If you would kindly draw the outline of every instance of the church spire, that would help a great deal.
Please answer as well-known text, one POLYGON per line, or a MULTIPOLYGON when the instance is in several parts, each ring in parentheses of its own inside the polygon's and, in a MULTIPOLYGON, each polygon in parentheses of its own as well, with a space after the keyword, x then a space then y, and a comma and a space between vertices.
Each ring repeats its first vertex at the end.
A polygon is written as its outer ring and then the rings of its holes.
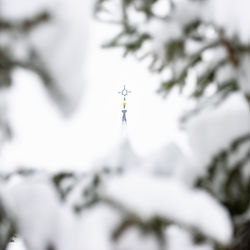
POLYGON ((125 86, 124 84, 124 88, 121 90, 123 91, 117 92, 123 96, 123 105, 122 114, 123 112, 122 119, 122 124, 127 124, 127 120, 126 115, 127 111, 126 106, 126 96, 130 93, 132 92, 130 91, 128 91, 125 86))

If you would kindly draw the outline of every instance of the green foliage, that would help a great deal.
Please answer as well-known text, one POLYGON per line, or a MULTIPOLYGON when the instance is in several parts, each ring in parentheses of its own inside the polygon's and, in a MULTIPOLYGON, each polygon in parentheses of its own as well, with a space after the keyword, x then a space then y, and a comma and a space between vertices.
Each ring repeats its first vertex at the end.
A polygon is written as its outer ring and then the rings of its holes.
POLYGON ((235 239, 233 242, 232 249, 236 250, 240 249, 244 250, 249 249, 249 242, 248 240, 250 232, 249 222, 249 217, 248 215, 250 203, 250 176, 249 172, 250 160, 250 133, 237 138, 225 149, 216 154, 211 161, 208 167, 208 171, 196 181, 196 187, 205 189, 215 197, 226 207, 230 214, 234 225, 235 239), (237 158, 237 160, 232 159, 232 157, 237 158))
MULTIPOLYGON (((181 25, 175 17, 175 10, 177 6, 169 0, 169 12, 159 16, 153 9, 159 0, 121 0, 119 10, 122 17, 118 20, 113 19, 114 13, 110 12, 107 4, 112 4, 115 0, 96 0, 96 16, 99 20, 102 13, 108 14, 111 18, 105 21, 118 25, 120 29, 117 35, 103 45, 104 48, 123 48, 124 56, 135 55, 139 60, 150 59, 149 69, 156 74, 162 74, 167 70, 171 71, 171 77, 163 81, 159 92, 168 93, 175 88, 183 89, 188 86, 187 79, 191 71, 196 72, 196 84, 189 98, 198 99, 200 105, 183 116, 184 121, 197 114, 209 106, 214 106, 218 105, 234 92, 239 90, 237 74, 225 79, 218 79, 218 72, 228 65, 237 71, 243 56, 250 53, 250 45, 244 45, 236 38, 229 38, 219 28, 195 18, 181 25), (181 36, 167 39, 156 49, 153 45, 156 39, 151 30, 146 27, 154 20, 166 25, 164 32, 168 32, 168 25, 173 22, 180 26, 181 36), (215 55, 220 48, 224 53, 218 59, 207 64, 205 54, 209 53, 215 55), (130 13, 131 9, 144 17, 144 29, 141 28, 141 23, 135 21, 130 13), (209 96, 205 95, 210 86, 215 86, 215 92, 209 96), (188 50, 188 44, 195 44, 198 48, 192 51, 188 50), (214 32, 213 38, 206 35, 209 30, 214 32), (201 71, 197 70, 201 66, 205 68, 201 71), (151 48, 145 51, 145 47, 151 48)), ((135 228, 145 235, 151 235, 156 238, 160 246, 166 244, 164 233, 167 227, 173 224, 177 224, 192 234, 194 241, 198 244, 202 242, 211 242, 216 249, 226 249, 226 247, 202 234, 199 230, 164 217, 157 215, 144 219, 134 211, 132 211, 122 204, 103 196, 101 192, 102 185, 110 177, 121 174, 122 172, 113 173, 109 168, 89 175, 66 172, 60 172, 49 176, 62 202, 66 201, 68 197, 77 185, 86 179, 88 183, 82 189, 80 200, 72 208, 79 213, 101 204, 109 207, 121 215, 120 224, 113 230, 112 239, 116 242, 128 229, 135 228)), ((250 155, 250 135, 248 134, 234 140, 227 148, 216 154, 207 167, 207 172, 196 181, 195 187, 205 189, 215 197, 230 212, 235 228, 236 235, 241 230, 241 226, 247 224, 249 218, 245 216, 249 210, 250 200, 250 175, 246 174, 249 167, 250 155), (231 156, 239 155, 236 161, 232 161, 231 156)), ((34 49, 30 46, 27 51, 28 57, 22 60, 16 58, 9 46, 0 45, 0 87, 5 88, 10 86, 12 82, 11 76, 14 69, 20 67, 36 72, 41 78, 48 89, 55 91, 53 80, 45 66, 34 49)), ((17 34, 24 37, 39 25, 49 21, 51 17, 46 11, 32 18, 16 22, 0 19, 0 34, 17 34)), ((14 223, 9 218, 0 200, 0 250, 4 250, 16 231, 14 223)), ((32 170, 23 169, 15 173, 1 176, 1 181, 7 181, 14 175, 29 176, 37 173, 32 170)), ((190 0, 190 4, 201 2, 206 0, 190 0)), ((47 249, 54 249, 50 245, 47 249)))
MULTIPOLYGON (((44 82, 46 86, 50 87, 52 82, 51 83, 50 77, 47 71, 43 65, 35 50, 30 46, 26 51, 28 56, 22 59, 16 57, 16 56, 13 52, 13 45, 15 49, 17 41, 17 37, 23 39, 35 28, 40 25, 49 21, 50 17, 47 12, 42 12, 32 18, 27 19, 18 21, 11 21, 0 17, 0 36, 9 38, 9 42, 5 43, 1 42, 0 45, 0 91, 7 88, 11 86, 12 82, 12 72, 17 68, 24 68, 33 71, 39 75, 44 82)), ((12 239, 15 234, 16 230, 15 226, 15 222, 10 219, 8 212, 0 199, 0 250, 5 250, 8 244, 12 239)), ((3 121, 3 116, 1 113, 1 129, 9 136, 11 135, 11 131, 10 126, 7 121, 3 121)), ((33 170, 21 170, 16 173, 24 176, 33 173, 33 170)), ((1 183, 6 181, 12 176, 8 174, 0 175, 1 183)))
MULTIPOLYGON (((16 58, 12 52, 12 48, 5 45, 0 45, 0 87, 7 87, 11 85, 11 76, 12 72, 15 68, 20 67, 28 69, 36 72, 44 81, 47 84, 49 80, 49 77, 45 69, 43 69, 42 64, 36 54, 32 47, 29 48, 28 55, 29 53, 28 59, 20 60, 16 58)), ((47 12, 43 12, 32 18, 16 22, 5 20, 0 18, 0 34, 12 36, 10 35, 14 34, 23 37, 27 36, 29 32, 33 30, 37 26, 49 21, 50 17, 47 12)), ((11 42, 15 42, 15 39, 11 42)))
MULTIPOLYGON (((125 48, 126 54, 133 54, 141 60, 150 58, 151 62, 149 66, 150 71, 164 76, 164 72, 168 70, 172 73, 162 82, 158 92, 165 94, 176 88, 182 89, 190 87, 187 80, 191 71, 196 77, 195 85, 189 97, 197 101, 197 106, 183 115, 181 122, 185 122, 205 109, 212 108, 224 102, 232 93, 241 91, 239 84, 239 69, 243 59, 246 55, 250 55, 250 44, 244 44, 236 37, 228 37, 225 31, 211 23, 205 23, 199 18, 195 17, 186 22, 182 22, 180 16, 175 16, 178 9, 178 2, 167 1, 169 5, 169 10, 165 15, 161 16, 154 12, 154 6, 161 0, 151 1, 144 1, 140 0, 132 1, 121 0, 118 10, 121 14, 120 19, 114 21, 114 13, 107 7, 113 5, 115 0, 97 0, 96 15, 98 19, 118 25, 121 30, 120 34, 134 45, 130 47, 124 43, 120 43, 119 39, 112 39, 108 47, 120 47, 125 48), (157 21, 161 26, 166 38, 165 40, 161 38, 157 48, 153 45, 158 38, 150 28, 150 23, 157 21), (173 22, 180 30, 181 36, 173 38, 171 35, 173 22), (137 22, 136 13, 145 16, 142 22, 137 22), (106 13, 109 19, 101 19, 102 13, 106 13), (205 58, 208 54, 212 57, 209 61, 205 58), (142 39, 143 34, 147 34, 147 39, 142 39), (210 88, 212 87, 214 91, 208 94, 210 88), (230 72, 224 69, 231 69, 230 72), (207 35, 212 32, 212 36, 207 35), (150 49, 145 51, 145 47, 150 49)), ((221 204, 227 208, 232 218, 236 235, 238 235, 239 229, 248 223, 249 218, 245 215, 249 212, 250 200, 250 178, 248 169, 250 162, 250 135, 248 134, 235 139, 227 148, 217 153, 206 168, 207 172, 196 181, 195 187, 204 189, 211 193, 221 204), (240 223, 237 222, 240 217, 240 223)), ((207 0, 189 0, 190 4, 202 5, 207 0)), ((249 249, 249 247, 241 248, 237 242, 232 246, 236 249, 249 249)), ((225 246, 215 245, 215 249, 226 249, 225 246)), ((250 105, 250 96, 244 93, 246 100, 250 105)), ((244 235, 247 246, 249 241, 244 235)), ((248 239, 250 234, 250 230, 248 225, 248 239)))
POLYGON ((14 224, 9 218, 2 204, 1 199, 0 202, 0 250, 5 250, 9 242, 11 241, 15 234, 16 230, 14 224))
POLYGON ((125 50, 124 55, 127 55, 136 51, 141 48, 142 45, 145 41, 150 39, 150 35, 146 33, 142 33, 138 35, 138 31, 132 27, 127 26, 126 32, 123 31, 120 33, 110 41, 104 44, 103 47, 106 48, 117 47, 124 48, 125 50))
MULTIPOLYGON (((108 6, 115 5, 115 0, 99 0, 96 4, 95 14, 98 19, 118 25, 121 29, 120 33, 104 45, 105 48, 118 47, 125 49, 124 55, 133 54, 140 59, 150 58, 151 62, 149 66, 149 69, 160 74, 169 69, 172 71, 172 76, 161 83, 160 92, 167 93, 176 87, 182 89, 188 85, 186 80, 188 75, 191 70, 197 73, 197 78, 196 87, 190 97, 200 100, 208 98, 204 94, 210 85, 215 85, 217 90, 214 96, 222 101, 216 101, 213 105, 217 105, 222 102, 233 92, 239 90, 237 76, 229 80, 227 79, 223 80, 217 79, 217 73, 223 66, 230 65, 236 69, 240 65, 242 56, 250 53, 249 45, 244 45, 236 38, 230 38, 225 35, 224 31, 208 23, 204 23, 198 18, 191 19, 184 24, 174 16, 178 4, 171 1, 166 1, 169 5, 169 11, 164 15, 160 17, 154 11, 154 7, 160 0, 153 0, 147 1, 137 0, 133 1, 129 0, 120 0, 118 6, 114 14, 108 6), (160 50, 156 51, 153 45, 155 38, 150 29, 146 28, 150 26, 150 22, 158 20, 163 24, 165 23, 166 29, 161 31, 168 33, 168 24, 174 22, 181 28, 182 36, 178 39, 173 39, 170 34, 168 39, 166 35, 166 41, 163 40, 160 50), (195 69, 201 64, 205 64, 204 54, 209 53, 216 55, 218 48, 225 51, 224 55, 219 62, 209 66, 202 73, 198 73, 195 69), (187 48, 190 43, 195 43, 200 48, 190 53, 187 48), (137 13, 144 16, 144 22, 135 21, 137 13), (143 46, 150 44, 151 49, 145 52, 143 46), (122 13, 120 19, 114 19, 118 12, 122 13), (215 35, 212 37, 207 35, 211 30, 215 35), (179 62, 182 62, 184 66, 179 69, 179 62), (102 18, 102 14, 106 14, 107 18, 102 18), (137 55, 144 54, 141 56, 137 55)), ((190 1, 190 4, 202 4, 203 1, 190 1)))
POLYGON ((210 192, 222 203, 227 207, 229 211, 232 216, 241 215, 247 212, 250 204, 250 176, 247 172, 250 162, 250 133, 235 139, 228 148, 224 149, 214 156, 208 167, 208 171, 205 176, 202 177, 197 180, 197 186, 204 188, 210 192), (235 154, 240 154, 238 161, 233 161, 230 157, 237 155, 235 154))
POLYGON ((142 234, 142 236, 155 238, 156 241, 160 249, 166 246, 168 240, 166 233, 167 228, 173 225, 177 225, 184 230, 188 231, 193 238, 193 241, 198 245, 204 243, 209 243, 214 245, 215 249, 219 249, 224 250, 226 246, 224 246, 214 239, 209 237, 200 231, 199 227, 193 227, 189 225, 172 219, 173 218, 159 215, 154 215, 144 218, 139 213, 116 200, 106 196, 101 190, 110 179, 119 177, 127 171, 124 169, 113 170, 108 168, 103 168, 98 171, 93 172, 93 173, 72 175, 72 173, 62 172, 52 176, 52 178, 56 184, 56 189, 61 197, 62 191, 62 187, 63 181, 71 179, 72 181, 71 189, 67 193, 63 200, 64 203, 69 195, 76 189, 81 190, 81 198, 75 201, 77 202, 72 204, 72 208, 77 214, 85 213, 89 210, 101 206, 101 207, 105 206, 112 210, 114 214, 120 215, 120 220, 111 233, 111 238, 114 242, 118 241, 128 230, 135 229, 142 234), (72 179, 73 176, 78 177, 72 179))
POLYGON ((67 196, 74 186, 74 184, 76 177, 73 173, 69 172, 59 172, 52 176, 52 181, 56 188, 58 192, 61 199, 61 200, 65 200, 67 196), (65 181, 69 183, 67 183, 65 185, 65 181))

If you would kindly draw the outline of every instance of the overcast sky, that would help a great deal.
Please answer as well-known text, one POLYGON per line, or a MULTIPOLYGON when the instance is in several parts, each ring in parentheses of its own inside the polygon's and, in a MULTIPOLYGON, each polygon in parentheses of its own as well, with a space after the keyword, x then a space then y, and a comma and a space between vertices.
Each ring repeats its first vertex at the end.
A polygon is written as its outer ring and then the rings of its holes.
POLYGON ((4 148, 1 159, 2 164, 8 168, 16 165, 33 166, 52 169, 65 168, 75 168, 82 169, 90 167, 92 163, 112 150, 121 141, 121 120, 122 98, 118 93, 124 85, 133 92, 127 97, 128 121, 127 129, 129 138, 136 153, 140 155, 145 155, 156 150, 174 138, 178 140, 179 135, 176 120, 184 103, 176 95, 166 99, 156 93, 160 82, 158 77, 153 75, 148 72, 146 63, 139 63, 132 56, 126 59, 122 58, 122 51, 118 49, 113 50, 101 49, 100 44, 113 35, 115 31, 113 27, 96 22, 92 22, 89 41, 88 54, 83 70, 85 77, 85 87, 82 102, 74 114, 66 119, 60 113, 49 98, 36 76, 22 70, 17 70, 13 76, 15 84, 10 93, 9 110, 13 128, 14 138, 4 148))

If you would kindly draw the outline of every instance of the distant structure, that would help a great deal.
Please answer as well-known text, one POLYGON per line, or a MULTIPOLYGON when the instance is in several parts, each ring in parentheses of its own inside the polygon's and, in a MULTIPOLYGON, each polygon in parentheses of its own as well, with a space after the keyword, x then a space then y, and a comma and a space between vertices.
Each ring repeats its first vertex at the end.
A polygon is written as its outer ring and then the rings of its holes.
POLYGON ((126 115, 127 112, 126 107, 126 96, 130 93, 132 92, 128 90, 127 90, 124 84, 124 88, 121 90, 123 91, 117 92, 123 96, 123 105, 122 114, 123 112, 122 119, 122 124, 127 124, 127 120, 126 115))

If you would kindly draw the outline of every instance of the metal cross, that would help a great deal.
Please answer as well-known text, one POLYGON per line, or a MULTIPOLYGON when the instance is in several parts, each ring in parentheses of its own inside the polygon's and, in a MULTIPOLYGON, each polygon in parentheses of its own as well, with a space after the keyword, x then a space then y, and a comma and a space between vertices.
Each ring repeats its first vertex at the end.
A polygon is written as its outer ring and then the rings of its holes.
POLYGON ((124 87, 122 91, 118 92, 120 94, 124 96, 125 99, 125 95, 126 96, 130 93, 132 92, 128 90, 127 90, 124 84, 124 87))

